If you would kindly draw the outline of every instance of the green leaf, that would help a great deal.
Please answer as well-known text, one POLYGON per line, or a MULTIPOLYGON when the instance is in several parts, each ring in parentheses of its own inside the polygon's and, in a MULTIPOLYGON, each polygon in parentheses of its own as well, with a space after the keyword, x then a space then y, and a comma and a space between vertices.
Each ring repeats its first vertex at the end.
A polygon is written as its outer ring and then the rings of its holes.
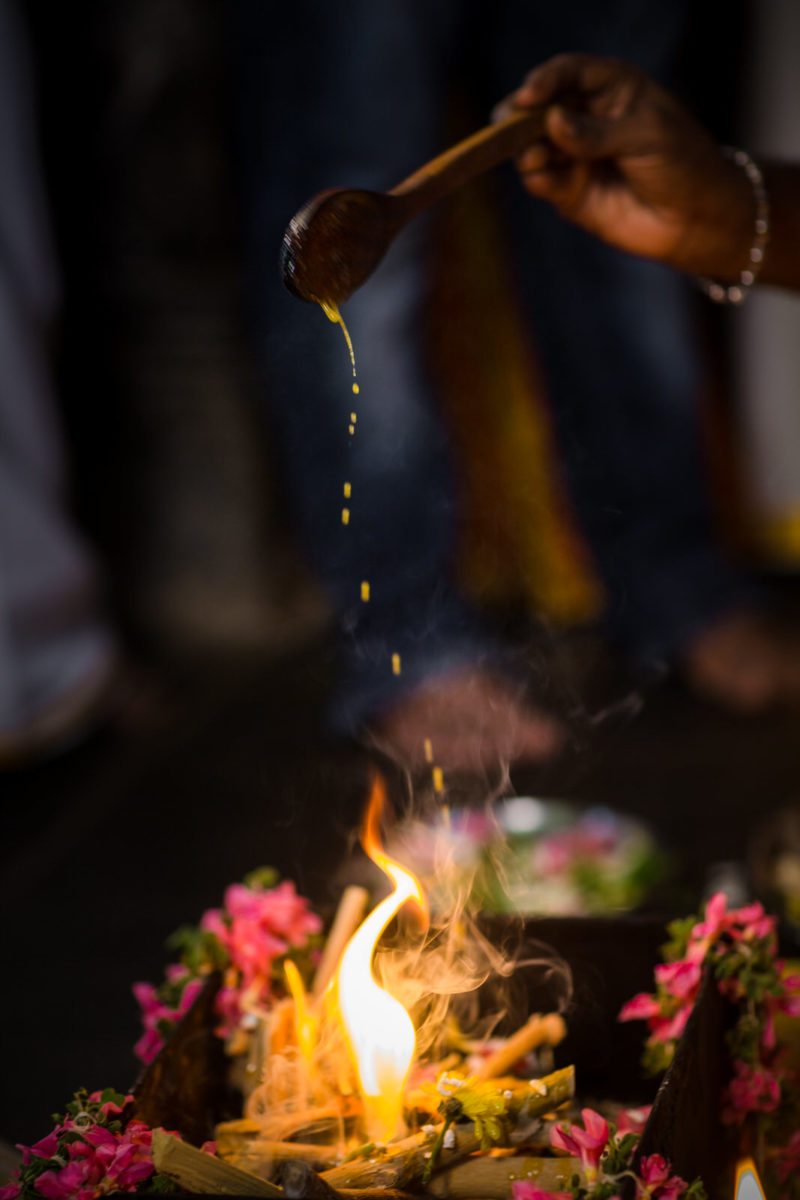
POLYGON ((699 918, 695 916, 691 916, 674 920, 668 924, 667 929, 669 940, 662 946, 662 954, 667 961, 677 961, 685 957, 691 931, 698 922, 699 918))
POLYGON ((244 885, 252 890, 267 890, 275 887, 280 881, 280 874, 274 867, 268 866, 261 866, 248 873, 243 880, 244 885))
POLYGON ((174 1194, 180 1192, 181 1190, 178 1184, 167 1176, 159 1173, 155 1173, 141 1181, 136 1190, 143 1192, 152 1192, 164 1194, 174 1194))
MULTIPOLYGON (((212 969, 223 968, 229 964, 229 957, 227 951, 214 933, 189 925, 184 925, 175 930, 168 938, 166 944, 169 949, 177 952, 181 963, 191 972, 196 975, 212 969)), ((186 981, 179 980, 172 986, 179 988, 178 996, 186 981)), ((161 992, 170 985, 166 983, 159 988, 159 995, 166 1001, 166 997, 161 992)))
POLYGON ((163 1040, 167 1040, 171 1035, 176 1027, 176 1022, 167 1018, 160 1018, 156 1023, 155 1028, 157 1033, 163 1040))
POLYGON ((684 1195, 684 1200, 708 1200, 707 1190, 699 1176, 692 1181, 684 1195))

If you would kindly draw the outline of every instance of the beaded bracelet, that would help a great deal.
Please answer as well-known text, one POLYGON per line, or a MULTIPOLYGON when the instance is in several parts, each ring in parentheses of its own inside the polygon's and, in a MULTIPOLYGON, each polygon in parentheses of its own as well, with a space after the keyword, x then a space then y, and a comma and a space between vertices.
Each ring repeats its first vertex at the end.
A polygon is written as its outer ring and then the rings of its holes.
POLYGON ((738 283, 728 285, 703 277, 698 277, 697 284, 711 300, 717 303, 739 305, 744 301, 749 290, 755 282, 762 265, 769 236, 769 202, 761 170, 745 150, 725 146, 721 152, 744 171, 753 188, 756 209, 753 244, 749 252, 749 266, 742 271, 738 283))

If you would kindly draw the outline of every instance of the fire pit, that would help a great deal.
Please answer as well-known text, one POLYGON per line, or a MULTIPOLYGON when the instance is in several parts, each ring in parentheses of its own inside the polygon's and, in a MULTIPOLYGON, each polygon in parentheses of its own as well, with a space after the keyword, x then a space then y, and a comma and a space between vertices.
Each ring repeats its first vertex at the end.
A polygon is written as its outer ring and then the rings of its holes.
MULTIPOLYGON (((634 916, 530 919, 482 917, 475 934, 513 967, 503 980, 488 978, 470 998, 476 1016, 505 1013, 495 1032, 511 1038, 495 1067, 478 1068, 478 1083, 448 1073, 450 1060, 438 1060, 438 1081, 407 1092, 406 1078, 414 1053, 414 1031, 406 1011, 371 975, 374 944, 406 900, 423 901, 413 876, 381 852, 375 811, 366 821, 370 853, 392 879, 396 887, 349 939, 335 983, 336 1016, 358 1068, 358 1084, 345 1073, 334 1097, 329 1078, 343 1070, 337 1057, 303 1067, 303 1037, 324 1041, 325 1004, 311 1020, 301 986, 287 979, 294 996, 295 1039, 289 1076, 267 1070, 266 1101, 254 1092, 243 1120, 241 1096, 231 1090, 220 1040, 214 1034, 219 976, 212 977, 179 1027, 142 1078, 135 1092, 137 1116, 151 1126, 174 1129, 195 1146, 216 1135, 227 1173, 209 1181, 199 1152, 160 1133, 153 1145, 157 1166, 190 1187, 198 1169, 196 1191, 329 1199, 349 1191, 484 1197, 509 1195, 514 1178, 535 1178, 548 1190, 564 1190, 579 1165, 577 1158, 546 1158, 513 1147, 538 1145, 530 1127, 574 1097, 575 1080, 584 1103, 629 1105, 653 1102, 654 1085, 641 1077, 641 1033, 617 1021, 625 1000, 650 986, 666 922, 634 916), (564 1019, 533 1080, 505 1078, 515 1058, 542 1039, 531 1013, 561 1013, 564 1019), (401 1109, 425 1109, 425 1086, 440 1105, 421 1118, 407 1136, 396 1138, 401 1109), (288 1109, 309 1115, 275 1120, 286 1087, 296 1089, 288 1109), (494 1141, 505 1148, 483 1161, 473 1155, 494 1141), (474 1117, 472 1128, 447 1119, 455 1111, 474 1117), (275 1172, 283 1191, 264 1178, 267 1168, 275 1172), (504 1135, 492 1138, 492 1119, 504 1135)), ((720 1123, 720 1097, 725 1079, 727 1006, 716 987, 706 979, 642 1133, 635 1162, 657 1153, 686 1181, 701 1176, 711 1192, 730 1171, 736 1154, 720 1123)))

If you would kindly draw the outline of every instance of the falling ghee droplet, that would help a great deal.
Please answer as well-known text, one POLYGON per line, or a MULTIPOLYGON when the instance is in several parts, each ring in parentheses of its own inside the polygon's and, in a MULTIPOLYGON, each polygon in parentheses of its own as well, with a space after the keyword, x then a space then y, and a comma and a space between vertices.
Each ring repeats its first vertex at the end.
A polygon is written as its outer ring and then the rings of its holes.
POLYGON ((351 412, 350 415, 350 420, 353 425, 357 422, 357 415, 355 412, 351 412))
POLYGON ((432 763, 433 759, 433 755, 432 746, 431 740, 426 738, 424 741, 424 749, 425 759, 427 763, 432 763))
POLYGON ((366 581, 361 582, 361 598, 363 602, 368 602, 370 599, 370 584, 366 581))
POLYGON ((360 390, 359 385, 357 382, 353 382, 352 389, 353 393, 355 394, 359 394, 360 390))
POLYGON ((434 791, 440 794, 444 789, 444 785, 442 768, 438 766, 434 767, 432 772, 434 791))
POLYGON ((343 494, 346 499, 351 497, 352 490, 350 482, 345 482, 343 486, 343 494))
POLYGON ((401 659, 399 653, 394 653, 392 656, 392 670, 394 675, 400 675, 401 671, 401 659))
POLYGON ((350 510, 346 507, 342 509, 341 518, 343 524, 348 526, 350 518, 350 510))

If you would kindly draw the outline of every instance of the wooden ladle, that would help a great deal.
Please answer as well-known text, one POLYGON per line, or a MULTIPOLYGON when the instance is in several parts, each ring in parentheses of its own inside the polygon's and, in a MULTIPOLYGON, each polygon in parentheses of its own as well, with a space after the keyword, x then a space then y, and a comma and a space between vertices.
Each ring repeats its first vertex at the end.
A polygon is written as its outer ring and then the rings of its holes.
POLYGON ((398 232, 424 209, 479 174, 520 153, 543 135, 543 108, 517 112, 502 121, 482 129, 429 162, 388 192, 337 188, 318 193, 292 219, 284 235, 281 254, 282 281, 291 292, 305 300, 339 306, 374 272, 398 232))

